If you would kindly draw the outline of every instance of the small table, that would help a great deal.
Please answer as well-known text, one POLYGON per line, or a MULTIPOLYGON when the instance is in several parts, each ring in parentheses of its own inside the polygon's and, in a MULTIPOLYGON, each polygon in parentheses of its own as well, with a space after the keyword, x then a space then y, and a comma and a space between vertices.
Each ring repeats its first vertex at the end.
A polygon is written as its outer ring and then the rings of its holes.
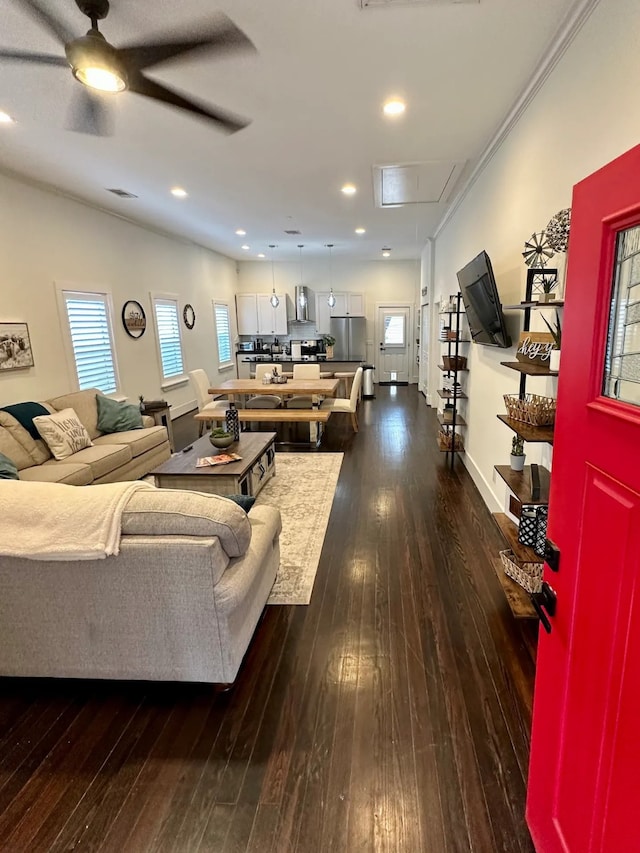
POLYGON ((148 415, 154 420, 154 424, 160 426, 164 426, 167 430, 170 447, 172 453, 175 452, 175 447, 170 414, 170 403, 164 407, 160 407, 142 411, 142 415, 148 415))
POLYGON ((176 454, 150 473, 154 476, 157 487, 199 491, 221 495, 238 494, 256 496, 271 477, 275 475, 275 432, 256 433, 242 433, 239 441, 224 449, 218 449, 212 446, 207 435, 194 442, 190 449, 176 454), (240 461, 218 466, 197 468, 196 463, 198 458, 227 452, 236 453, 243 457, 240 461))

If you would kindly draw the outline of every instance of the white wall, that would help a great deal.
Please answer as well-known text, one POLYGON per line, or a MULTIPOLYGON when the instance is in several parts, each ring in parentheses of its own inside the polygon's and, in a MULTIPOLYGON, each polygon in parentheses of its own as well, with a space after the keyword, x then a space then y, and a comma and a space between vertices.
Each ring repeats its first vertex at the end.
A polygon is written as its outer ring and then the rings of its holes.
MULTIPOLYGON (((329 291, 331 281, 335 292, 361 292, 365 294, 367 326, 367 359, 374 362, 377 351, 377 343, 374 339, 376 310, 376 304, 409 304, 413 307, 414 327, 416 323, 415 308, 419 301, 421 269, 419 261, 394 261, 390 259, 366 262, 342 261, 334 254, 332 264, 332 278, 329 273, 329 260, 303 260, 303 278, 312 293, 329 291)), ((272 272, 270 258, 263 261, 253 261, 241 262, 239 266, 238 289, 243 292, 256 293, 272 292, 272 272)), ((300 284, 300 263, 274 262, 275 292, 288 294, 289 316, 293 314, 293 302, 296 285, 300 284)), ((412 334, 411 368, 414 372, 412 381, 417 381, 414 350, 416 334, 412 334)), ((314 327, 310 325, 308 335, 312 337, 314 327)))
POLYGON ((69 371, 62 342, 54 282, 81 289, 94 287, 112 292, 114 311, 114 334, 122 391, 134 403, 140 393, 149 399, 163 397, 173 404, 173 416, 194 406, 194 395, 189 384, 162 393, 149 291, 179 293, 180 313, 185 303, 192 303, 196 313, 196 324, 191 332, 182 324, 185 370, 203 367, 212 379, 219 376, 211 299, 228 301, 235 325, 234 295, 237 281, 236 262, 205 249, 161 235, 69 199, 0 174, 0 321, 19 321, 28 323, 36 366, 27 370, 0 372, 0 405, 55 396, 77 388, 75 375, 69 371), (129 298, 141 302, 147 315, 147 332, 139 339, 131 339, 125 332, 119 317, 123 305, 129 298))
MULTIPOLYGON (((522 301, 527 273, 521 254, 525 240, 535 231, 542 230, 555 212, 571 205, 572 185, 640 141, 640 111, 637 107, 640 72, 640 19, 636 0, 601 0, 546 82, 435 241, 435 296, 457 291, 455 272, 484 248, 490 255, 503 304, 522 301)), ((496 412, 504 412, 503 393, 517 393, 519 374, 499 365, 501 360, 513 360, 514 352, 470 345, 468 421, 465 462, 491 509, 502 507, 504 498, 503 482, 494 480, 493 464, 507 464, 512 433, 495 419, 496 412)), ((526 446, 528 461, 550 463, 550 447, 530 444, 526 446)), ((555 396, 555 380, 529 379, 527 388, 555 396)), ((437 363, 433 352, 431 364, 437 363)))

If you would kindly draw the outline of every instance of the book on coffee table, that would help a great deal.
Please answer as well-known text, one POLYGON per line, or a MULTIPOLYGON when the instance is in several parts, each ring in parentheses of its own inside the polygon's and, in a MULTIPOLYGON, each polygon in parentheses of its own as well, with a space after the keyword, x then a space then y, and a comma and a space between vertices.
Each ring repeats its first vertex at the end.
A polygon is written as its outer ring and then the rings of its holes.
POLYGON ((235 453, 227 453, 225 454, 221 454, 214 456, 201 457, 197 459, 196 467, 200 468, 203 467, 209 467, 227 464, 241 460, 241 456, 235 453))

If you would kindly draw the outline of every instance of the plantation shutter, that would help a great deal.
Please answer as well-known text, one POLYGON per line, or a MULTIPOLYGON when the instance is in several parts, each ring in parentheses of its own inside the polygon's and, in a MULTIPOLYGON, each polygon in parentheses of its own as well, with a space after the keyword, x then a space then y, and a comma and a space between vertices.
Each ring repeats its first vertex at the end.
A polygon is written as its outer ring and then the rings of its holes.
POLYGON ((117 379, 108 303, 105 294, 63 292, 68 320, 79 390, 96 387, 105 394, 117 392, 117 379))
POLYGON ((177 302, 175 300, 161 299, 154 299, 156 321, 163 378, 169 378, 182 375, 184 372, 177 302))
POLYGON ((405 347, 405 319, 404 315, 393 315, 389 314, 384 316, 384 342, 385 346, 390 346, 405 347))
POLYGON ((214 303, 215 322, 216 328, 218 351, 218 359, 220 364, 231 363, 231 335, 229 311, 228 305, 221 303, 214 303))

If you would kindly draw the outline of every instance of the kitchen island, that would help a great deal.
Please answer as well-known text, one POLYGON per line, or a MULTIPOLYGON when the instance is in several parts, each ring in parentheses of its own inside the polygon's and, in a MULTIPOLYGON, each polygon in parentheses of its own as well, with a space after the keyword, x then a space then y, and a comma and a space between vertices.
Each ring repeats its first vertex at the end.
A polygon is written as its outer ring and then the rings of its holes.
POLYGON ((236 353, 238 368, 238 377, 242 379, 251 377, 255 372, 255 363, 274 363, 283 365, 284 372, 291 372, 295 364, 319 363, 321 372, 354 372, 363 362, 362 360, 340 361, 315 357, 311 356, 295 360, 291 357, 283 354, 275 355, 257 353, 253 354, 242 351, 236 353))

